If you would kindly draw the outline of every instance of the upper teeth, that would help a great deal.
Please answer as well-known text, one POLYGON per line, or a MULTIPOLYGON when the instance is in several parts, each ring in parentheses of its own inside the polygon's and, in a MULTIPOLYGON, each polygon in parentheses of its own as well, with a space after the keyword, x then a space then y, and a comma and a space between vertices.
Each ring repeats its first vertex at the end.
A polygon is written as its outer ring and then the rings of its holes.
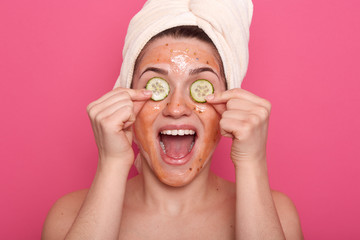
POLYGON ((178 130, 165 130, 161 131, 161 134, 170 135, 194 135, 195 133, 195 131, 191 130, 185 130, 182 129, 178 130))

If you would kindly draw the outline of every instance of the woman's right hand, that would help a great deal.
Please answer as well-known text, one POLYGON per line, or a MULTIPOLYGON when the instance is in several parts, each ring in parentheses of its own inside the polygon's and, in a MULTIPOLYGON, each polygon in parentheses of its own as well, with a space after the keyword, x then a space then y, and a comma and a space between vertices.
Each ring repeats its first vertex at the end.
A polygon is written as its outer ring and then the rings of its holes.
POLYGON ((106 94, 97 100, 88 105, 87 110, 91 123, 99 153, 99 163, 103 165, 102 161, 123 161, 123 163, 131 165, 134 160, 134 153, 132 147, 132 138, 131 127, 135 120, 136 116, 148 99, 150 99, 152 92, 144 89, 134 89, 116 88, 106 94))

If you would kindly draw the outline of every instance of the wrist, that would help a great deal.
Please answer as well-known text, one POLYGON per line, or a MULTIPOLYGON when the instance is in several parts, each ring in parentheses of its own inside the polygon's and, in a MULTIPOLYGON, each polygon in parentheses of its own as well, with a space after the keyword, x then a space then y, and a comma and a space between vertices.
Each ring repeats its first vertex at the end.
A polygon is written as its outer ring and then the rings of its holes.
POLYGON ((239 193, 244 191, 244 189, 248 189, 246 191, 256 192, 258 193, 266 191, 269 192, 270 190, 270 186, 267 168, 266 161, 259 162, 253 161, 254 162, 248 161, 244 161, 235 165, 235 174, 237 190, 239 193))
POLYGON ((266 165, 266 154, 243 154, 240 156, 232 153, 231 155, 231 159, 235 167, 244 165, 247 166, 256 166, 266 165))
POLYGON ((232 147, 230 156, 232 160, 234 163, 235 165, 237 162, 241 162, 246 161, 244 162, 251 161, 258 161, 263 162, 261 161, 266 161, 266 150, 253 151, 249 151, 243 152, 245 151, 240 151, 239 149, 235 148, 232 147))
POLYGON ((98 152, 98 157, 99 163, 116 162, 120 162, 126 164, 132 164, 134 160, 134 152, 131 148, 131 151, 127 151, 119 153, 111 153, 111 154, 104 152, 98 152))
POLYGON ((97 171, 100 172, 117 172, 115 173, 123 172, 129 172, 131 167, 132 167, 134 161, 134 157, 124 157, 120 158, 108 157, 101 157, 99 156, 98 164, 98 168, 97 171))
POLYGON ((237 175, 237 173, 244 175, 252 174, 259 175, 264 175, 264 173, 267 177, 267 166, 266 159, 257 159, 253 158, 255 159, 250 159, 238 161, 233 161, 234 167, 237 175))

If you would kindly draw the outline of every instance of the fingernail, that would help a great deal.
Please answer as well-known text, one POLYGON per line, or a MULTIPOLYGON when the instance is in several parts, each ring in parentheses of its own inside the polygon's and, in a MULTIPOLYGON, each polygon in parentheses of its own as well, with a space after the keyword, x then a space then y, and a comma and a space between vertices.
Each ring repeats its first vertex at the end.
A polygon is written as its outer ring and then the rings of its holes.
POLYGON ((210 100, 214 99, 214 94, 210 94, 209 96, 208 94, 205 98, 206 100, 210 100))
POLYGON ((148 96, 152 95, 152 91, 148 90, 143 90, 143 94, 148 96))

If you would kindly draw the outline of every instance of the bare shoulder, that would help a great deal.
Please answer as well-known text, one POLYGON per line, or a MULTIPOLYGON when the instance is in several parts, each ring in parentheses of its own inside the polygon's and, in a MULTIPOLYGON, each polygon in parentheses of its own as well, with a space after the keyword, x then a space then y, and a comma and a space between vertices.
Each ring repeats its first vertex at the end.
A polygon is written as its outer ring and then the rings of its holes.
POLYGON ((280 220, 283 229, 286 237, 286 239, 303 239, 303 236, 301 228, 300 220, 295 206, 293 202, 288 196, 281 192, 272 190, 272 195, 280 220))
POLYGON ((45 240, 60 239, 64 239, 67 233, 75 219, 79 211, 88 191, 87 189, 84 189, 67 194, 56 201, 50 210, 46 218, 43 228, 42 235, 42 239, 45 240))

